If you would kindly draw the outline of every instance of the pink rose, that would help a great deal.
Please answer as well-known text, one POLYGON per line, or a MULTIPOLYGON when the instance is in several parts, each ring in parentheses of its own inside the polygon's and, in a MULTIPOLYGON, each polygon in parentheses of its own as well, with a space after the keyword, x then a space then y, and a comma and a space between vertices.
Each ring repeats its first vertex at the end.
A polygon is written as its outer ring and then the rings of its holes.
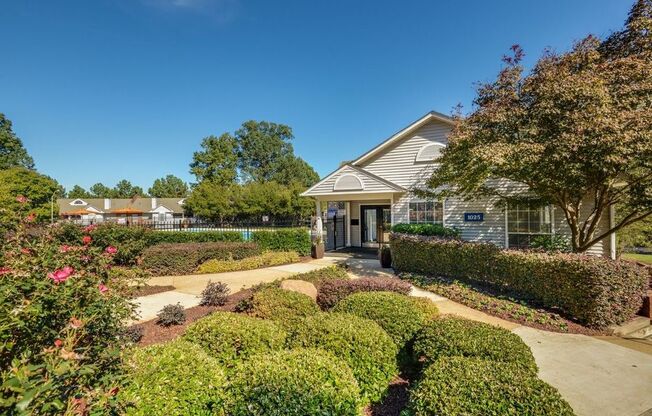
POLYGON ((57 270, 54 272, 48 274, 47 277, 51 279, 56 283, 58 284, 59 283, 64 282, 73 274, 74 270, 71 266, 67 266, 62 269, 57 270))
POLYGON ((0 276, 1 276, 5 274, 11 273, 11 269, 10 269, 7 267, 0 267, 0 276))
POLYGON ((16 197, 16 201, 22 204, 24 204, 28 202, 28 200, 25 196, 21 195, 19 195, 16 197))
POLYGON ((63 244, 65 245, 61 245, 59 250, 61 253, 65 253, 71 250, 72 248, 71 246, 67 245, 63 244))
POLYGON ((26 248, 21 248, 21 253, 28 255, 32 253, 31 252, 30 249, 26 248))
POLYGON ((34 213, 30 213, 25 219, 25 223, 26 222, 30 223, 35 221, 36 215, 34 213))
POLYGON ((91 232, 97 228, 97 226, 98 225, 93 224, 89 225, 84 228, 84 232, 86 233, 90 233, 91 232))
POLYGON ((54 342, 55 347, 60 348, 63 344, 62 340, 60 339, 56 339, 54 342))
POLYGON ((116 254, 118 250, 117 248, 112 246, 107 246, 105 250, 106 253, 112 255, 116 254))
POLYGON ((69 323, 71 328, 76 329, 80 328, 82 325, 83 324, 82 321, 74 317, 72 317, 71 319, 70 317, 69 323))
POLYGON ((107 286, 102 283, 101 282, 98 286, 99 291, 103 294, 107 292, 110 289, 107 286))
POLYGON ((86 245, 90 244, 92 240, 93 239, 89 236, 84 236, 82 239, 83 244, 86 245))

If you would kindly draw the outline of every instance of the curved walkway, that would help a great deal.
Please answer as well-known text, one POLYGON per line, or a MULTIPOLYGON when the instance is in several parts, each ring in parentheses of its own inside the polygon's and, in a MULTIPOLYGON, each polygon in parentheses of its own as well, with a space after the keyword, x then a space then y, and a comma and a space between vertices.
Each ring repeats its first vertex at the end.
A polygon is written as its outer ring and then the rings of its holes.
MULTIPOLYGON (((436 303, 441 313, 455 315, 500 326, 509 330, 520 336, 531 349, 539 368, 539 377, 555 387, 570 404, 578 416, 652 416, 652 349, 638 344, 633 345, 620 338, 612 337, 591 337, 583 335, 555 333, 532 328, 498 318, 457 303, 439 295, 413 287, 411 295, 428 298, 436 303), (612 342, 606 342, 603 338, 613 338, 612 342), (616 345, 616 342, 630 346, 616 345)), ((392 269, 381 269, 378 260, 364 259, 348 259, 349 268, 353 275, 360 277, 394 276, 392 269)))

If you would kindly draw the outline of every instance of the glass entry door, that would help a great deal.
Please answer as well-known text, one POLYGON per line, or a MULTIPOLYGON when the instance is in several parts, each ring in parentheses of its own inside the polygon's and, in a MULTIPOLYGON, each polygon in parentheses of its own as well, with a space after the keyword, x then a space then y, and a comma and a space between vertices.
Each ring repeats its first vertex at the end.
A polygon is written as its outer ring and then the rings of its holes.
POLYGON ((386 242, 387 237, 389 230, 388 226, 391 221, 391 212, 389 206, 361 206, 361 242, 363 247, 377 247, 381 244, 386 242))

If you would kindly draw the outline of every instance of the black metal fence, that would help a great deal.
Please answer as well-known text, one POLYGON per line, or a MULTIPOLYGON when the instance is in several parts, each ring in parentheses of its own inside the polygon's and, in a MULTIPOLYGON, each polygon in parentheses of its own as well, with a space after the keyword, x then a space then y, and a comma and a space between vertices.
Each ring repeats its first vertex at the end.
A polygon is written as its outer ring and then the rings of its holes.
POLYGON ((304 228, 309 229, 310 225, 310 220, 281 220, 259 221, 207 221, 191 218, 161 221, 146 219, 137 219, 125 218, 127 219, 98 221, 91 222, 87 221, 75 220, 71 222, 84 226, 95 224, 104 224, 109 223, 129 227, 141 227, 159 231, 186 231, 190 232, 209 231, 238 231, 242 232, 280 229, 287 228, 304 228))

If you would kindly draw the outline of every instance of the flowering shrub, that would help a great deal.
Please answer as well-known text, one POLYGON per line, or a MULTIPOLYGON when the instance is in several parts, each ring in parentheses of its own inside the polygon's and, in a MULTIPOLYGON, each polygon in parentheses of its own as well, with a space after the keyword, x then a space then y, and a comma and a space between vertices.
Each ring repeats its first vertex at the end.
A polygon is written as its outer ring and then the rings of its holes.
POLYGON ((115 394, 119 385, 120 349, 126 341, 124 336, 125 322, 134 315, 134 307, 127 298, 128 283, 127 279, 113 279, 109 272, 116 251, 87 245, 61 245, 49 229, 36 236, 24 230, 28 216, 20 226, 8 235, 0 259, 0 376, 2 395, 0 406, 3 414, 37 414, 100 413, 118 405, 115 394))

